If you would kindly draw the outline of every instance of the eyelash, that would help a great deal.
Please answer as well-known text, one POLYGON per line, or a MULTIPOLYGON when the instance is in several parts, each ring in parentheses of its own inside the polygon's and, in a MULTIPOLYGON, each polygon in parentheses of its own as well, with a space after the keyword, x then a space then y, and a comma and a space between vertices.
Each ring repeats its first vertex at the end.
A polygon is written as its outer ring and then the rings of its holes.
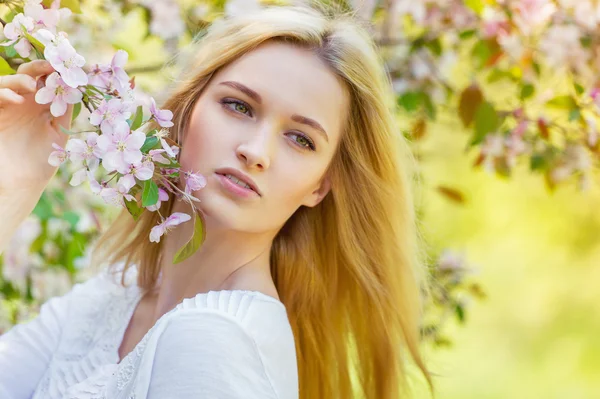
MULTIPOLYGON (((235 104, 242 105, 247 108, 251 112, 252 108, 246 103, 240 100, 226 99, 219 101, 223 106, 234 112, 245 114, 227 107, 228 104, 235 104)), ((314 142, 307 136, 303 134, 293 132, 296 136, 304 138, 308 143, 307 145, 302 145, 296 141, 296 143, 304 149, 309 149, 314 152, 316 149, 314 142)))

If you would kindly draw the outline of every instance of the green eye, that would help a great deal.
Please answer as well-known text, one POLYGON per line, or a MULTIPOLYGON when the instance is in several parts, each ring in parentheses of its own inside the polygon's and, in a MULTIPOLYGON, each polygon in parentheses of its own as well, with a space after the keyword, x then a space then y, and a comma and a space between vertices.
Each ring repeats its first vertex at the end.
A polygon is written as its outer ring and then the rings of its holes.
POLYGON ((243 111, 247 111, 247 107, 243 104, 239 103, 236 103, 235 106, 237 111, 243 113, 247 113, 243 111))
POLYGON ((311 139, 307 137, 302 134, 295 133, 291 133, 292 136, 294 136, 293 139, 300 147, 314 151, 315 151, 316 148, 314 144, 311 139))
POLYGON ((247 104, 243 102, 238 100, 229 99, 225 99, 220 101, 221 104, 225 107, 232 111, 246 115, 251 115, 251 109, 247 104), (234 107, 230 107, 233 103, 234 107))

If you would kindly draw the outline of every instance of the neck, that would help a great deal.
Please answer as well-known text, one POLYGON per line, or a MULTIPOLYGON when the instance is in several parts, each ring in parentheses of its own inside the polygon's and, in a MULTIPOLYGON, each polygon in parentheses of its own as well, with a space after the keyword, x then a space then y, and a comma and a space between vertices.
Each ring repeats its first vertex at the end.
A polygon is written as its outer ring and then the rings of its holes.
MULTIPOLYGON (((162 315, 172 309, 185 298, 194 297, 196 294, 219 290, 236 289, 232 282, 242 274, 251 275, 263 280, 272 282, 270 270, 270 251, 274 236, 273 232, 265 233, 251 233, 232 230, 217 224, 214 219, 207 215, 205 220, 206 238, 200 249, 185 261, 176 264, 172 262, 175 254, 191 237, 193 230, 193 219, 178 226, 163 237, 163 251, 160 261, 161 278, 158 286, 149 296, 153 297, 156 302, 154 318, 158 320, 162 315)), ((171 212, 190 212, 190 206, 180 201, 176 201, 171 212)))

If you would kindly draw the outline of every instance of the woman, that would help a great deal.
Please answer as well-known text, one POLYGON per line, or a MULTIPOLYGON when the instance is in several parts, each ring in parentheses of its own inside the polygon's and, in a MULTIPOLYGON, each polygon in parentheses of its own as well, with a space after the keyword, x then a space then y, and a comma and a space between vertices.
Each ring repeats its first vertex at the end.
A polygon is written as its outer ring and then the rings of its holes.
MULTIPOLYGON (((406 392, 406 350, 432 384, 419 353, 420 286, 418 240, 410 188, 412 160, 393 117, 393 93, 369 33, 348 15, 299 7, 270 7, 258 12, 215 22, 205 36, 191 46, 187 63, 164 107, 174 112, 172 136, 182 147, 179 159, 183 169, 202 173, 208 180, 204 189, 194 192, 206 221, 207 238, 200 250, 184 262, 172 265, 173 254, 191 237, 191 223, 181 225, 156 244, 148 240, 150 229, 158 223, 157 212, 147 212, 135 223, 125 210, 98 242, 94 256, 96 263, 107 262, 109 267, 62 297, 48 300, 35 320, 16 327, 0 338, 0 398, 90 398, 94 397, 209 398, 398 398, 406 392)), ((19 153, 27 143, 30 156, 12 159, 0 157, 1 166, 14 172, 0 180, 0 211, 2 244, 33 207, 54 171, 46 164, 51 142, 57 140, 56 124, 68 124, 69 115, 49 123, 46 106, 35 105, 25 84, 50 71, 36 61, 23 66, 15 77, 3 79, 1 127, 2 155, 19 153)), ((161 205, 162 215, 190 211, 182 202, 171 199, 161 205)))

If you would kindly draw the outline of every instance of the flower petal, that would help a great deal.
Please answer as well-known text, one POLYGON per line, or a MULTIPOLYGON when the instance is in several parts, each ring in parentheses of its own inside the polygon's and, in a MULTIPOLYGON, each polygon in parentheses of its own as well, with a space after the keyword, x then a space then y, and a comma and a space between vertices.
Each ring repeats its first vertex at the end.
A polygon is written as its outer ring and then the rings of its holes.
POLYGON ((79 90, 75 89, 66 89, 64 94, 62 96, 63 100, 69 104, 75 104, 81 102, 83 95, 79 90))
POLYGON ((64 115, 67 109, 67 104, 61 99, 63 98, 56 97, 52 103, 50 108, 52 116, 58 117, 64 115))
POLYGON ((151 229, 150 236, 150 241, 158 243, 159 242, 161 237, 164 233, 164 228, 162 224, 159 224, 151 229))
POLYGON ((35 101, 39 104, 47 104, 53 101, 56 95, 55 90, 55 89, 48 87, 44 87, 40 89, 36 93, 35 97, 35 101))

